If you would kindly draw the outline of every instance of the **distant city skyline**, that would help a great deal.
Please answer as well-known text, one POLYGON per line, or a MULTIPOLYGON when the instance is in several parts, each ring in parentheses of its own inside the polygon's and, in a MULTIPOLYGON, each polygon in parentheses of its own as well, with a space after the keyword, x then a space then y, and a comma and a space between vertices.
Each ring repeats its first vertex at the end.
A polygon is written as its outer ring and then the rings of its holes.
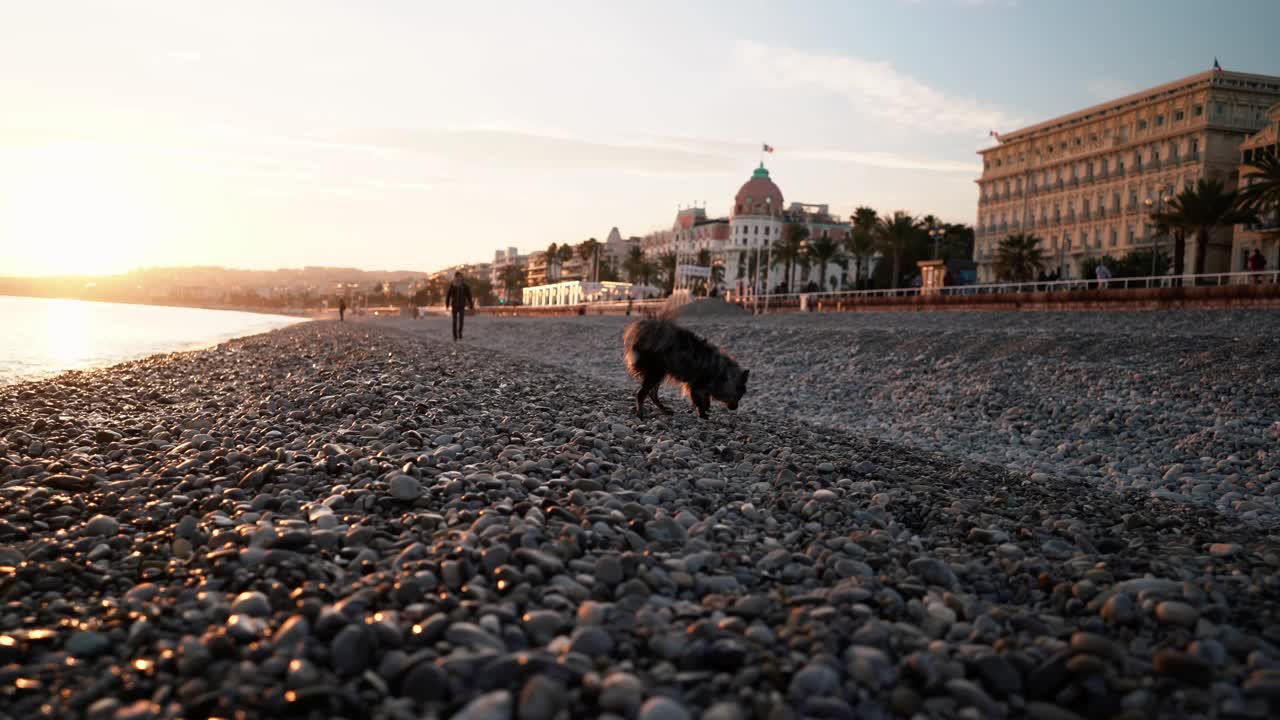
POLYGON ((820 202, 844 216, 861 204, 973 224, 981 162, 975 152, 993 142, 988 137, 1207 69, 1216 56, 1227 69, 1280 75, 1268 32, 1280 25, 1280 3, 1249 0, 1206 13, 1201 3, 1039 3, 996 0, 765 3, 527 4, 502 3, 170 2, 75 3, 55 1, 1 7, 0 83, 7 99, 0 117, 0 275, 116 273, 139 267, 207 265, 259 269, 325 265, 429 271, 456 263, 485 261, 509 245, 529 251, 620 231, 637 236, 668 225, 677 207, 703 203, 711 215, 727 214, 734 193, 758 162, 762 142, 777 147, 765 160, 787 201, 820 202))

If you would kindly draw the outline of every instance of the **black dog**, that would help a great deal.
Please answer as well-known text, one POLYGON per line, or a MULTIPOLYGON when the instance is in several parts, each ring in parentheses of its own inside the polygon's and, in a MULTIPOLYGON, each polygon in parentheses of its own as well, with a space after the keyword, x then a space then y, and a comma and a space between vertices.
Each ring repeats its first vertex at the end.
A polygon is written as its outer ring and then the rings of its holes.
POLYGON ((730 357, 695 334, 666 319, 643 319, 630 324, 624 335, 624 351, 629 372, 642 384, 635 397, 637 415, 644 417, 644 401, 647 396, 662 413, 671 414, 670 410, 660 402, 657 389, 667 376, 681 383, 694 408, 702 418, 706 419, 711 399, 719 401, 731 410, 735 410, 745 392, 749 371, 743 369, 730 357))

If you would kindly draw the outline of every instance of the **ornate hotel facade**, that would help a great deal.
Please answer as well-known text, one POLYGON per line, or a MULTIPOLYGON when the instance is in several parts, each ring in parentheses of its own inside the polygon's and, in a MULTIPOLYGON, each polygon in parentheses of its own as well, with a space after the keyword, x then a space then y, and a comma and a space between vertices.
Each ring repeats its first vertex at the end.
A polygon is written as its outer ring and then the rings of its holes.
MULTIPOLYGON (((1038 237, 1051 269, 1057 269, 1064 278, 1078 277, 1084 259, 1106 255, 1119 257, 1135 249, 1155 247, 1171 253, 1172 239, 1154 236, 1149 215, 1162 209, 1164 201, 1202 178, 1219 178, 1231 189, 1236 184, 1243 140, 1268 124, 1267 109, 1280 101, 1280 77, 1221 71, 1208 71, 1002 135, 998 145, 979 152, 983 159, 976 227, 975 258, 980 282, 995 282, 994 262, 999 241, 1013 233, 1030 233, 1038 237)), ((1225 227, 1211 235, 1206 255, 1206 273, 1233 270, 1233 228, 1225 227)), ((1192 273, 1195 240, 1188 237, 1184 268, 1192 273)))
MULTIPOLYGON (((847 221, 830 213, 827 204, 794 203, 785 207, 781 190, 771 178, 768 169, 761 164, 736 192, 729 217, 710 218, 703 207, 680 208, 671 228, 650 233, 640 240, 642 249, 650 258, 669 253, 676 254, 678 268, 697 266, 703 253, 709 254, 712 265, 721 268, 723 288, 738 294, 777 288, 788 280, 784 266, 772 257, 772 248, 782 236, 786 224, 802 224, 808 231, 808 242, 824 237, 843 244, 852 229, 847 221)), ((793 273, 795 286, 803 287, 812 280, 826 289, 838 286, 846 271, 833 262, 820 270, 808 264, 798 264, 793 273)), ((676 287, 681 287, 695 278, 678 276, 676 287)), ((865 258, 865 263, 874 268, 875 258, 865 258)))

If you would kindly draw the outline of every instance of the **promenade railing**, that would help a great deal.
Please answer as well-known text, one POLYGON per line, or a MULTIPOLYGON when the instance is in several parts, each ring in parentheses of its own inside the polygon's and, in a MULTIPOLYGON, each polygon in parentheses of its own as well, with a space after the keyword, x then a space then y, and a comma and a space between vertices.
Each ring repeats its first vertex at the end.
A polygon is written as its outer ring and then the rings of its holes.
MULTIPOLYGON (((1170 275, 1101 279, 1076 279, 956 285, 937 288, 933 293, 944 296, 1023 294, 1086 290, 1120 290, 1183 287, 1204 287, 1257 284, 1280 284, 1280 269, 1257 272, 1242 272, 1170 275)), ((800 305, 804 296, 806 304, 890 297, 915 297, 923 294, 920 287, 908 288, 803 292, 797 293, 742 294, 730 296, 730 300, 747 308, 791 307, 800 305)))

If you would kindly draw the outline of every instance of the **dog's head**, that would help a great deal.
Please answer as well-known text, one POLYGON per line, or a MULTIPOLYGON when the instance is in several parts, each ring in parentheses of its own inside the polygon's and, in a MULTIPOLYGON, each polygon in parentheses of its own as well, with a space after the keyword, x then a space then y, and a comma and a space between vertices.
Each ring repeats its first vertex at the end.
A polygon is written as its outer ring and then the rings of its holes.
POLYGON ((735 365, 732 366, 720 377, 713 390, 712 395, 716 400, 722 403, 730 410, 736 410, 741 399, 745 395, 749 370, 742 369, 735 365))

